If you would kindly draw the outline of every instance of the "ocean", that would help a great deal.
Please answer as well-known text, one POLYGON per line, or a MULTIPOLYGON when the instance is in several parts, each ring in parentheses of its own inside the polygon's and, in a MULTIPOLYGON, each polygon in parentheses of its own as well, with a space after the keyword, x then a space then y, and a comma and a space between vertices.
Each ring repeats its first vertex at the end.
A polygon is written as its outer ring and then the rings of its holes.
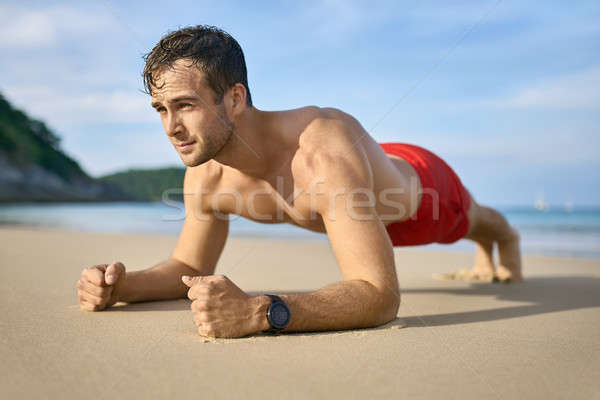
MULTIPOLYGON (((55 228, 106 233, 137 233, 179 235, 185 214, 183 204, 167 205, 161 202, 151 203, 38 203, 6 204, 0 205, 0 224, 55 228)), ((600 207, 576 208, 568 209, 553 207, 541 212, 532 206, 496 208, 521 232, 523 253, 600 259, 600 207)), ((326 235, 308 231, 288 224, 262 224, 253 222, 237 216, 232 216, 230 224, 230 236, 247 236, 290 239, 327 240, 326 235)), ((453 251, 472 251, 474 247, 473 243, 467 240, 461 240, 451 245, 435 244, 417 247, 423 249, 437 249, 453 251)))

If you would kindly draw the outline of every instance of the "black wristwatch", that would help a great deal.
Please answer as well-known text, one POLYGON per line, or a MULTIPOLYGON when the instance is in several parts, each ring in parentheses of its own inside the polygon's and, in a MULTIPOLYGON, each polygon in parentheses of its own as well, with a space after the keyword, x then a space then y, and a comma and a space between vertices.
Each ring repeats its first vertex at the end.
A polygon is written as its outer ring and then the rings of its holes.
POLYGON ((270 325, 269 329, 262 331, 265 333, 277 334, 281 332, 288 324, 290 320, 290 313, 289 309, 283 300, 279 297, 275 295, 271 295, 267 294, 271 299, 271 303, 267 311, 267 319, 270 325))

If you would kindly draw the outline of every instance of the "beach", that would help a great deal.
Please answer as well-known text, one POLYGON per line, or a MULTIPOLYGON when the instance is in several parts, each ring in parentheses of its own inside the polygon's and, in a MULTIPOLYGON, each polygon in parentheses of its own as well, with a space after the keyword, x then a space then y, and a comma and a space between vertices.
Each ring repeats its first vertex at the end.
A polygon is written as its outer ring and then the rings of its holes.
MULTIPOLYGON (((129 271, 144 269, 168 258, 178 238, 174 235, 110 234, 51 229, 0 226, 1 300, 0 397, 7 398, 246 398, 300 398, 518 399, 600 398, 600 260, 524 254, 524 282, 520 284, 491 284, 433 280, 431 274, 472 267, 472 253, 395 248, 395 257, 402 298, 397 319, 381 327, 348 331, 295 333, 271 336, 261 334, 239 339, 207 339, 198 335, 192 320, 188 299, 130 304, 119 303, 107 311, 88 312, 78 309, 75 285, 84 266, 122 261, 129 271)), ((224 274, 249 294, 312 291, 342 278, 327 241, 233 237, 229 239, 215 273, 224 274)))

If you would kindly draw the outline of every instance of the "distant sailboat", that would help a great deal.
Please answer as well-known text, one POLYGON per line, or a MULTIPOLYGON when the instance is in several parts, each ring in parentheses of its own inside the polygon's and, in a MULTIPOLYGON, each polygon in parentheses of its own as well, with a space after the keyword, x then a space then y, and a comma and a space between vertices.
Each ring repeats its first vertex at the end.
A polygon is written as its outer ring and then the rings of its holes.
POLYGON ((549 210, 549 206, 548 202, 546 202, 543 196, 544 195, 540 196, 539 196, 537 200, 535 201, 534 206, 537 210, 541 211, 545 211, 544 212, 549 210))

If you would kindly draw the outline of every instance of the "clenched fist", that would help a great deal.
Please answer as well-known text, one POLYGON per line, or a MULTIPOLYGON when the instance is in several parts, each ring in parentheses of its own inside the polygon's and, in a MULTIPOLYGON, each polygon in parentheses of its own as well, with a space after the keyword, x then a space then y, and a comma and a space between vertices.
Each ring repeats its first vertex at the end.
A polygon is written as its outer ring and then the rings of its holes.
POLYGON ((99 311, 111 306, 119 301, 119 296, 126 279, 126 273, 125 266, 119 261, 109 265, 105 264, 98 265, 86 268, 81 272, 81 277, 77 283, 78 302, 82 310, 93 311, 99 311))
POLYGON ((183 275, 181 280, 189 287, 188 298, 192 300, 191 307, 194 322, 198 328, 198 332, 201 336, 234 338, 241 337, 258 332, 268 327, 262 327, 266 322, 266 304, 260 305, 260 296, 252 297, 247 294, 224 275, 196 276, 192 277, 183 275))

